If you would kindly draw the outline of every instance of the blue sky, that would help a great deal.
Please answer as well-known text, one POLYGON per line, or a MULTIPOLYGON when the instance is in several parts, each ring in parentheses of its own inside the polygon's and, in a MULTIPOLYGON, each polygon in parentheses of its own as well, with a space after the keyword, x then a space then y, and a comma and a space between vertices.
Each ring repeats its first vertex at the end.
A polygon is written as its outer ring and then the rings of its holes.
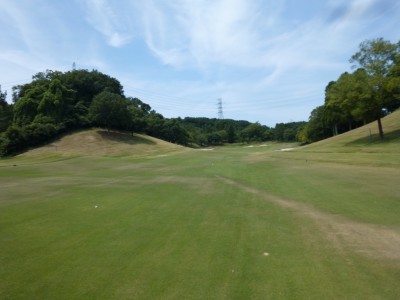
POLYGON ((307 120, 312 109, 324 102, 324 90, 329 81, 337 79, 340 74, 351 69, 349 58, 358 50, 358 46, 363 40, 381 37, 396 43, 400 40, 400 2, 396 0, 270 0, 72 0, 0 0, 0 86, 11 95, 11 86, 29 82, 32 75, 47 69, 65 71, 72 69, 73 61, 79 69, 96 69, 117 78, 124 87, 125 95, 139 98, 167 117, 218 117, 217 99, 222 97, 224 117, 262 123, 271 126, 279 122, 307 120))

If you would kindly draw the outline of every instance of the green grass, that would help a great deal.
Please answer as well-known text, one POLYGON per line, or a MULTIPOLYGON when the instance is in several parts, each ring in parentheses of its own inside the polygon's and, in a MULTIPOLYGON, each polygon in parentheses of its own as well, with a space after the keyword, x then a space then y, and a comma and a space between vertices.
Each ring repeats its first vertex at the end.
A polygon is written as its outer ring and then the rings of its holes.
POLYGON ((400 155, 398 142, 375 144, 373 152, 353 145, 360 135, 337 143, 335 152, 326 145, 301 148, 287 152, 276 152, 272 150, 294 146, 271 143, 265 145, 221 147, 212 151, 184 150, 159 144, 158 150, 149 151, 147 141, 125 141, 122 152, 117 149, 105 155, 83 156, 76 145, 70 148, 68 155, 39 149, 36 153, 0 161, 0 299, 397 299, 400 294, 400 258, 396 248, 400 243, 400 155), (126 145, 136 147, 142 145, 136 156, 130 153, 126 145))
POLYGON ((377 121, 371 123, 356 129, 334 137, 304 147, 304 151, 315 152, 327 152, 366 153, 397 153, 400 146, 400 110, 397 110, 386 117, 382 119, 383 130, 386 137, 382 140, 379 138, 377 121))

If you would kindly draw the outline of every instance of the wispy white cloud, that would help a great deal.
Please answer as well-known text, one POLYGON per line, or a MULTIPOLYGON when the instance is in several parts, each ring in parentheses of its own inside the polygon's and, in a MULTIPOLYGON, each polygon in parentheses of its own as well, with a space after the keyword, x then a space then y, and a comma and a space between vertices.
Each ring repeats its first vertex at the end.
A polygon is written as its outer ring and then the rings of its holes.
POLYGON ((249 69, 264 70, 264 79, 274 82, 291 69, 302 68, 308 70, 318 68, 332 68, 337 67, 337 62, 328 59, 335 55, 339 45, 343 40, 342 30, 331 25, 324 26, 325 21, 319 16, 305 21, 296 27, 287 25, 284 18, 285 6, 285 1, 273 1, 266 3, 262 1, 221 0, 212 2, 206 1, 186 1, 182 0, 167 4, 148 0, 141 8, 146 42, 151 51, 164 63, 177 67, 197 69, 208 74, 217 74, 219 70, 231 67, 249 69))
MULTIPOLYGON (((71 66, 73 61, 81 68, 96 68, 121 80, 128 95, 139 96, 167 116, 203 115, 216 116, 215 99, 223 97, 227 117, 264 121, 260 116, 264 115, 269 124, 283 120, 277 110, 286 110, 283 114, 293 117, 297 112, 311 109, 322 103, 326 84, 350 68, 348 60, 363 40, 382 36, 396 41, 400 24, 400 3, 396 0, 311 0, 304 2, 293 0, 175 0, 171 1, 161 0, 77 0, 73 1, 29 0, 1 0, 0 11, 0 39, 5 42, 0 44, 0 67, 8 69, 7 74, 25 74, 21 78, 29 77, 36 72, 51 68, 62 70, 71 66)), ((11 77, 0 74, 0 83, 15 81, 11 77)))
POLYGON ((323 103, 325 85, 351 67, 347 61, 357 48, 360 41, 370 37, 371 33, 366 34, 366 29, 370 30, 370 19, 378 0, 324 1, 313 15, 303 16, 304 5, 294 1, 261 1, 219 0, 211 2, 202 0, 165 2, 148 0, 139 4, 145 42, 154 55, 164 64, 175 67, 179 70, 194 70, 205 76, 206 80, 193 83, 171 80, 164 84, 149 81, 148 90, 157 85, 157 90, 166 95, 179 95, 183 98, 191 99, 196 98, 196 105, 190 104, 186 105, 173 97, 161 100, 158 96, 148 97, 149 102, 160 106, 167 115, 184 115, 187 111, 191 114, 195 111, 208 113, 214 109, 213 105, 218 96, 225 99, 227 112, 233 115, 249 114, 258 115, 262 112, 271 120, 283 118, 274 112, 281 107, 290 107, 290 111, 305 111, 323 103), (287 17, 288 5, 298 5, 298 12, 292 9, 296 15, 293 21, 287 17))
POLYGON ((104 35, 109 45, 115 47, 120 47, 125 45, 132 39, 133 35, 129 23, 122 12, 120 11, 124 9, 120 5, 120 1, 116 4, 120 6, 118 10, 115 10, 107 0, 85 0, 86 6, 87 17, 87 21, 99 32, 104 35))
POLYGON ((261 15, 259 11, 260 5, 258 1, 225 0, 213 1, 186 1, 182 0, 160 5, 160 2, 148 1, 141 7, 145 35, 145 39, 149 47, 164 63, 179 67, 185 64, 189 67, 207 68, 211 65, 230 65, 247 67, 260 65, 254 58, 260 56, 259 50, 263 37, 259 34, 265 29, 273 26, 277 11, 275 6, 268 15, 261 15))

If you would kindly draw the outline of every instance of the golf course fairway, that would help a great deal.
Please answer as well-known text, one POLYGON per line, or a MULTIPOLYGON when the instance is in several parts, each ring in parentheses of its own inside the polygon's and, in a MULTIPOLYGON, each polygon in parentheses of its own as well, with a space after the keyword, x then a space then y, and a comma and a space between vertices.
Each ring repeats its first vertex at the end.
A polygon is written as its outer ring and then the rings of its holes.
POLYGON ((384 125, 389 137, 387 142, 376 141, 371 143, 365 129, 306 147, 271 142, 266 144, 225 146, 207 150, 185 148, 140 135, 129 137, 93 130, 76 133, 52 144, 12 158, 0 160, 0 299, 400 299, 400 141, 397 128, 389 126, 390 118, 384 125), (92 148, 80 148, 96 142, 92 148), (276 150, 294 148, 288 152, 276 150), (101 135, 108 143, 102 144, 101 135))

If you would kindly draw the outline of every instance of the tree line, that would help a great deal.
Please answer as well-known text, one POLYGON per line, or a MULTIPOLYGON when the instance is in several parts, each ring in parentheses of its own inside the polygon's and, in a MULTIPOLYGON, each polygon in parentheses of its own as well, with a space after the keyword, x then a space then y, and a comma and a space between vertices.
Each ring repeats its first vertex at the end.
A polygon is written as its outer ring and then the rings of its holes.
POLYGON ((200 118, 165 118, 140 99, 125 96, 122 86, 118 80, 96 70, 75 70, 64 72, 47 70, 34 75, 30 83, 14 86, 12 90, 12 104, 7 103, 6 99, 7 93, 0 90, 0 156, 11 155, 48 142, 61 134, 79 129, 93 127, 101 127, 110 130, 119 130, 147 134, 174 143, 192 146, 206 146, 240 142, 247 143, 273 140, 286 141, 295 141, 299 133, 305 127, 305 122, 294 122, 286 124, 277 124, 276 128, 241 120, 200 118))
POLYGON ((34 75, 30 83, 14 86, 12 90, 12 104, 6 103, 7 93, 0 90, 0 156, 11 155, 48 142, 63 133, 78 129, 96 126, 114 130, 120 130, 147 134, 174 143, 192 146, 205 146, 239 142, 244 143, 269 141, 273 140, 290 142, 295 141, 306 143, 314 142, 347 131, 371 121, 377 120, 380 137, 385 137, 381 121, 382 117, 400 107, 400 42, 394 44, 381 38, 361 42, 359 51, 351 57, 350 61, 355 69, 353 73, 345 72, 335 81, 330 81, 325 90, 325 103, 312 111, 308 122, 279 123, 273 128, 256 123, 240 120, 204 118, 165 118, 139 99, 125 96, 122 86, 118 80, 96 70, 75 70, 64 72, 47 70, 34 75))
POLYGON ((400 107, 400 42, 392 43, 382 38, 363 41, 359 47, 359 51, 351 57, 350 62, 355 71, 351 73, 345 72, 335 81, 329 82, 325 90, 325 100, 323 105, 319 106, 312 111, 307 124, 299 135, 299 141, 309 143, 324 139, 347 131, 373 121, 377 120, 379 136, 383 140, 384 134, 381 118, 400 107))

